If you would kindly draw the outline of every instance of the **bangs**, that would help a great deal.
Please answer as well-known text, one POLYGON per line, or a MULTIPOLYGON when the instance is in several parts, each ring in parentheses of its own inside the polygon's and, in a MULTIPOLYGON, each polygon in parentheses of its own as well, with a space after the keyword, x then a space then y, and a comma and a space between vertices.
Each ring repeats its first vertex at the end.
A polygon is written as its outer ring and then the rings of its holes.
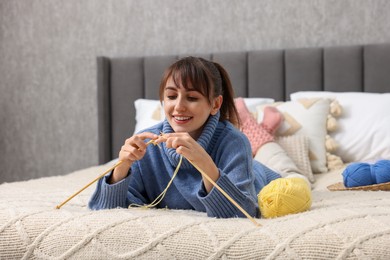
POLYGON ((193 58, 187 58, 179 61, 173 65, 170 69, 170 73, 167 74, 166 82, 170 75, 176 86, 185 88, 187 90, 193 90, 197 91, 203 95, 203 96, 207 97, 209 101, 212 99, 212 94, 209 90, 213 89, 213 85, 210 79, 210 75, 207 74, 207 69, 204 65, 199 59, 193 58))
POLYGON ((188 91, 196 91, 206 98, 209 104, 213 104, 214 99, 222 95, 223 101, 220 110, 220 121, 228 120, 237 127, 239 127, 239 119, 236 108, 234 104, 234 93, 229 76, 224 68, 219 64, 215 62, 206 60, 201 57, 200 58, 188 56, 177 61, 165 70, 160 83, 159 93, 160 101, 163 102, 167 82, 171 78, 176 87, 180 88, 182 87, 188 91))

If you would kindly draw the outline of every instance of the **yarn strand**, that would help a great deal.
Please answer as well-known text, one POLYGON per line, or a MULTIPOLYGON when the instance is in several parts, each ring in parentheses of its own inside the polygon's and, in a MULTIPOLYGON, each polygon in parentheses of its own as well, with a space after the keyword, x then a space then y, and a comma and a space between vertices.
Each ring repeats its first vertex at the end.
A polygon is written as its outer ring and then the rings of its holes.
POLYGON ((157 196, 155 200, 151 203, 147 205, 131 204, 130 203, 129 208, 132 207, 139 207, 143 209, 153 208, 154 207, 160 203, 164 197, 168 189, 172 183, 178 172, 180 168, 182 161, 182 156, 180 156, 180 159, 178 164, 175 170, 171 179, 167 185, 167 187, 163 190, 161 194, 157 196))

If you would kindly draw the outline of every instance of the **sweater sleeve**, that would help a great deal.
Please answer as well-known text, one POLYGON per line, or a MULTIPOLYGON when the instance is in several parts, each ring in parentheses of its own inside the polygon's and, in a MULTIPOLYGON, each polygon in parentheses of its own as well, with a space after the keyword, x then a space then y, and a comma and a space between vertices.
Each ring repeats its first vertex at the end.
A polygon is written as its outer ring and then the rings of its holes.
POLYGON ((108 181, 112 173, 100 179, 97 184, 95 191, 92 196, 88 204, 88 208, 95 210, 116 208, 119 207, 124 207, 122 208, 128 207, 127 194, 130 181, 130 174, 124 179, 114 184, 109 184, 108 181))
MULTIPOLYGON (((199 197, 205 206, 206 210, 208 216, 213 217, 222 218, 241 217, 245 217, 245 215, 219 191, 214 187, 208 195, 203 187, 199 193, 199 197)), ((242 191, 233 183, 229 179, 226 175, 222 175, 222 172, 220 177, 216 183, 221 188, 239 205, 252 217, 258 217, 258 206, 255 199, 253 195, 242 191)))
MULTIPOLYGON (((254 186, 255 177, 253 173, 253 161, 249 142, 246 137, 239 135, 233 139, 229 139, 235 141, 224 142, 223 148, 219 156, 214 159, 218 168, 219 168, 220 176, 216 183, 220 187, 237 203, 251 216, 255 217, 259 216, 257 197, 254 186)), ((207 194, 203 186, 198 193, 198 197, 204 205, 208 216, 221 218, 240 217, 245 217, 245 215, 218 190, 215 187, 207 194)))
POLYGON ((95 191, 90 200, 88 205, 90 209, 96 210, 105 209, 117 208, 118 207, 127 208, 130 204, 134 204, 143 205, 149 203, 142 194, 144 188, 140 175, 138 167, 138 162, 135 162, 129 172, 128 176, 124 179, 114 184, 109 184, 108 181, 112 173, 112 172, 99 180, 96 187, 95 191))

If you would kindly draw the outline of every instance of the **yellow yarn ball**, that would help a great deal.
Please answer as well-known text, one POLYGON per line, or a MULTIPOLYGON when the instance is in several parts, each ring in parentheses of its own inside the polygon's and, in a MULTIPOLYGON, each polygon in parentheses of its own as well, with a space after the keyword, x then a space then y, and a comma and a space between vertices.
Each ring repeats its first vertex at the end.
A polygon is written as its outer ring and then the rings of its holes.
POLYGON ((298 213, 310 209, 312 203, 311 190, 308 184, 304 179, 300 178, 280 178, 272 181, 261 190, 258 195, 258 202, 261 213, 263 217, 268 218, 280 217, 285 215, 298 213))

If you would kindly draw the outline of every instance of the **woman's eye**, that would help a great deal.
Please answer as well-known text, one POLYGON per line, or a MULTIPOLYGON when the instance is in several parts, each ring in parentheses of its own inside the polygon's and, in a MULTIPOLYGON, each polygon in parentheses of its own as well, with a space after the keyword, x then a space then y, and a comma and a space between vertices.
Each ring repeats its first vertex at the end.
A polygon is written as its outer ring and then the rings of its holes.
POLYGON ((188 97, 188 100, 191 101, 196 101, 199 99, 196 97, 188 97))
POLYGON ((177 97, 174 95, 169 95, 166 97, 170 100, 173 100, 177 97))

